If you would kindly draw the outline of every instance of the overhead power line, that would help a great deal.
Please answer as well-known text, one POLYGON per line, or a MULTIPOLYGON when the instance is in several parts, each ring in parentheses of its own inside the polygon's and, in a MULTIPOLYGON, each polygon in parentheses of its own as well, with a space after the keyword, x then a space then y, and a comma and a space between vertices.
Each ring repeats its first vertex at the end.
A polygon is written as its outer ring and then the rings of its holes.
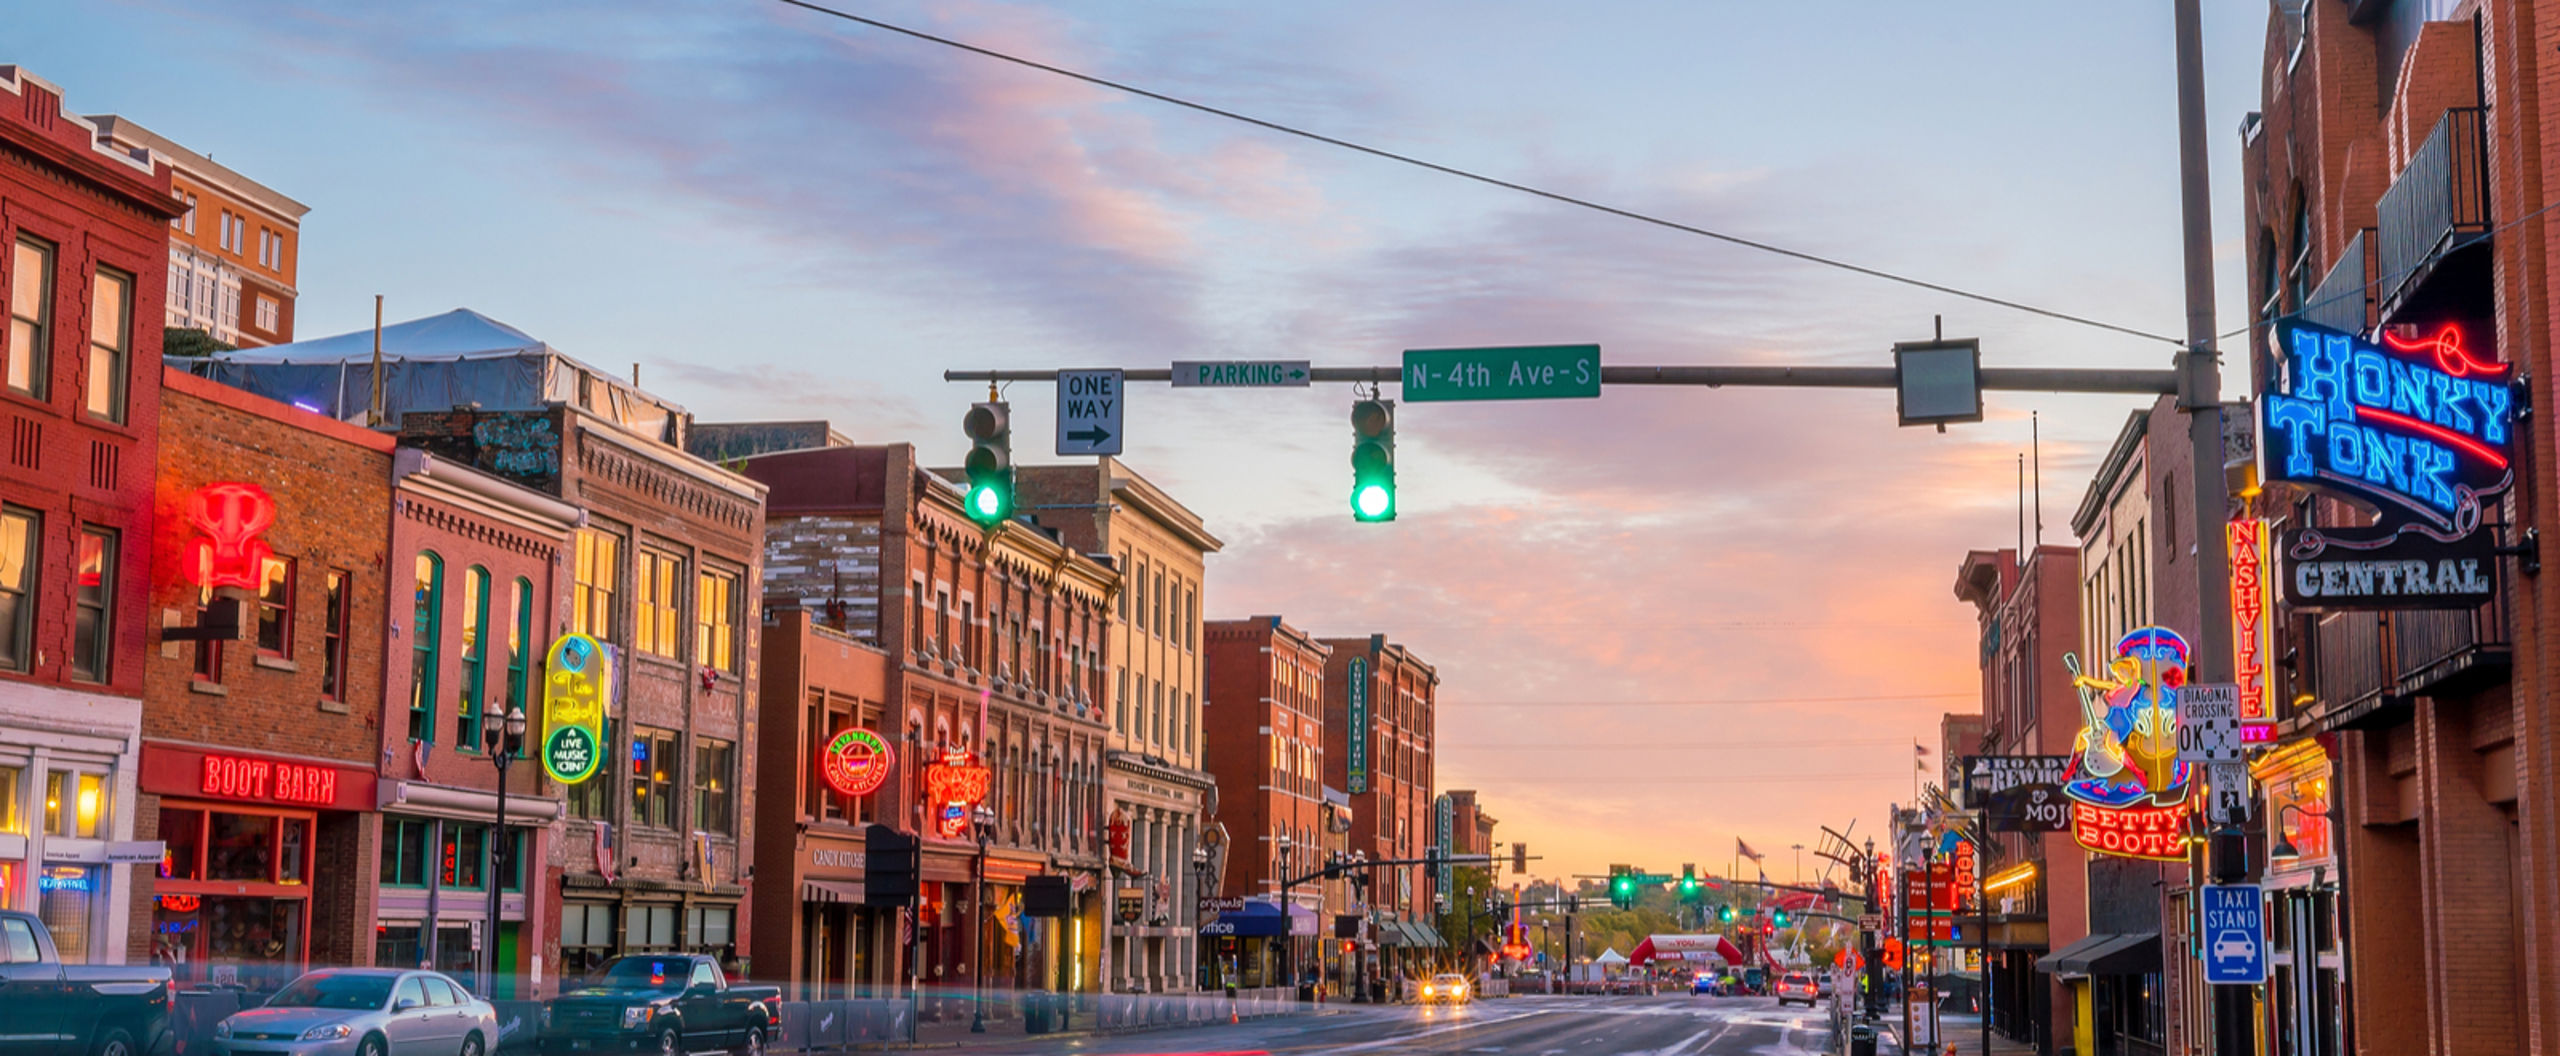
POLYGON ((1647 741, 1617 742, 1520 742, 1498 743, 1441 742, 1433 746, 1439 750, 1524 750, 1547 751, 1601 750, 1673 750, 1686 751, 1719 750, 1730 751, 1790 748, 1832 748, 1901 745, 1909 744, 1908 738, 1885 738, 1881 739, 1670 743, 1647 741))
POLYGON ((1459 699, 1441 701, 1448 706, 1470 708, 1530 708, 1535 707, 1610 708, 1681 707, 1724 705, 1917 701, 1975 698, 1977 693, 1951 693, 1821 697, 1778 697, 1689 700, 1592 701, 1551 700, 1494 702, 1459 699))
POLYGON ((2179 338, 1982 293, 1693 225, 1435 162, 995 50, 803 0, 777 0, 788 5, 957 50, 1315 142, 1571 206, 1839 270, 2070 323, 2183 347, 2179 338))

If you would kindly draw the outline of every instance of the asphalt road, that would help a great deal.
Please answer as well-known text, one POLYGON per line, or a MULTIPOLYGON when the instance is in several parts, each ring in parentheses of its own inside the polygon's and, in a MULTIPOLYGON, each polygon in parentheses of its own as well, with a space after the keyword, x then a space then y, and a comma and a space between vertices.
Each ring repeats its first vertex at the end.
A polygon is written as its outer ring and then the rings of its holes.
POLYGON ((1665 995, 1657 997, 1514 997, 1458 1007, 1329 1006, 1324 1014, 1283 1017, 1237 1024, 1097 1038, 1031 1039, 964 1046, 963 1052, 1108 1056, 1339 1053, 1355 1056, 1394 1056, 1426 1053, 1453 1056, 1601 1056, 1605 1054, 1645 1054, 1649 1056, 1788 1056, 1823 1053, 1829 1035, 1826 1013, 1793 1005, 1782 1009, 1767 997, 1730 998, 1665 995))

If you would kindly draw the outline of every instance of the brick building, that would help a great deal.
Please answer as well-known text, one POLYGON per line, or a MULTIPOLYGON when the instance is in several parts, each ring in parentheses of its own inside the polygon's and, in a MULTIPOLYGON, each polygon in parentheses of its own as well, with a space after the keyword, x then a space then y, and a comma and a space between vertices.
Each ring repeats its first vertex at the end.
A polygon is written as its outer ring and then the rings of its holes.
POLYGON ((186 211, 168 222, 166 233, 166 327, 199 329, 236 348, 280 344, 293 341, 300 225, 308 207, 200 154, 117 115, 92 116, 100 142, 171 167, 173 189, 186 211))
POLYGON ((59 88, 13 66, 0 66, 0 299, 8 305, 9 325, 0 341, 0 421, 8 432, 7 458, 0 461, 0 908, 37 912, 49 923, 68 961, 114 963, 124 959, 130 928, 130 887, 140 870, 110 861, 110 848, 135 839, 143 695, 151 622, 146 616, 154 519, 152 471, 161 430, 159 330, 132 322, 157 318, 162 295, 158 264, 162 224, 177 211, 166 168, 98 145, 89 124, 64 109, 59 88))
MULTIPOLYGON (((864 905, 865 847, 862 833, 869 823, 895 823, 896 815, 878 810, 879 795, 848 793, 830 784, 831 745, 850 731, 866 732, 891 749, 892 758, 876 763, 885 774, 833 770, 856 787, 900 772, 890 702, 889 656, 875 639, 855 635, 842 608, 781 606, 765 609, 760 662, 761 730, 754 799, 759 833, 753 950, 761 978, 787 987, 794 997, 837 999, 875 992, 895 993, 902 978, 897 911, 864 905)), ((785 550, 786 571, 809 567, 785 550)), ((846 748, 857 754, 872 750, 868 738, 846 748)))
POLYGON ((1485 812, 1475 790, 1452 790, 1445 794, 1451 799, 1453 814, 1453 853, 1461 855, 1496 855, 1498 846, 1492 838, 1499 820, 1485 812))
MULTIPOLYGON (((1338 810, 1325 802, 1324 677, 1330 648, 1276 616, 1208 621, 1203 630, 1205 670, 1203 761, 1219 790, 1211 825, 1226 848, 1216 895, 1228 899, 1279 899, 1281 881, 1323 868, 1330 845, 1340 838, 1329 823, 1338 810)), ((1270 979, 1275 966, 1265 963, 1278 936, 1240 936, 1233 949, 1216 950, 1222 963, 1232 957, 1248 979, 1270 979)), ((1326 901, 1335 884, 1300 885, 1289 892, 1312 926, 1322 921, 1321 935, 1331 935, 1331 914, 1352 912, 1347 903, 1326 901)), ((1296 955, 1300 966, 1315 964, 1316 943, 1301 940, 1296 955)), ((1250 931, 1253 917, 1236 921, 1250 931)))
POLYGON ((1039 509, 1034 520, 1056 529, 1066 544, 1088 555, 1107 556, 1122 578, 1108 634, 1112 728, 1104 764, 1105 795, 1112 817, 1128 822, 1129 857, 1111 863, 1113 888, 1136 886, 1149 906, 1140 922, 1114 925, 1109 950, 1112 986, 1116 990, 1158 992, 1196 986, 1200 883, 1195 866, 1213 785, 1202 765, 1202 605, 1206 556, 1224 546, 1196 515, 1115 457, 1090 464, 1027 466, 1016 469, 1020 503, 1039 509))
MULTIPOLYGON (((2068 756, 2083 716, 2063 655, 2076 651, 2081 634, 2079 551, 2071 546, 2032 547, 2022 567, 2015 549, 1969 552, 1957 572, 1955 597, 1975 607, 1979 626, 1982 699, 1972 742, 1947 745, 1944 761, 1961 769, 1965 756, 2068 756)), ((2070 989, 2034 966, 2048 952, 2074 947, 2090 934, 2086 854, 2067 832, 1995 834, 1981 854, 1980 868, 1986 882, 2001 886, 1986 892, 1990 951, 1987 972, 1993 1028, 2048 1053, 2076 1034, 2075 1008, 2070 989)), ((1945 787, 1964 788, 1960 772, 1945 787)))
MULTIPOLYGON (((1324 688, 1326 743, 1335 747, 1325 757, 1325 784, 1343 789, 1352 803, 1352 853, 1374 860, 1420 859, 1435 838, 1434 793, 1435 712, 1438 678, 1434 668, 1381 633, 1364 638, 1321 638, 1328 650, 1324 688)), ((1377 972, 1389 978, 1424 970, 1443 942, 1429 922, 1435 918, 1435 879, 1426 865, 1373 869, 1368 900, 1372 939, 1378 946, 1377 972)))
MULTIPOLYGON (((2495 558, 2495 596, 2479 608, 2286 608, 2273 651, 2296 661, 2278 674, 2282 743, 2253 767, 2264 794, 2253 836, 2264 845, 2288 843, 2298 856, 2268 865, 2268 924, 2278 940, 2262 1026, 2271 1053, 2550 1053, 2560 1046, 2560 745, 2551 674, 2559 581, 2512 557, 2495 558)), ((2271 13, 2263 52, 2260 108, 2241 128, 2252 335, 2247 362, 2261 397, 2299 379, 2278 327, 2309 322, 2389 348, 2458 347, 2464 375, 2506 379, 2514 408, 2510 488, 2487 494, 2476 535, 2514 547, 2556 519, 2547 419, 2551 374, 2550 179, 2556 99, 2550 98, 2552 4, 2527 0, 2282 3, 2271 13)), ((2403 506, 2334 487, 2311 488, 2271 480, 2258 512, 2283 528, 2348 530, 2409 520, 2403 506)))
MULTIPOLYGON (((872 795, 876 818, 924 837, 919 977, 929 986, 1099 987, 1107 966, 1084 958, 1103 949, 1103 768, 1109 603, 1120 583, 1112 567, 1026 519, 985 529, 964 515, 957 486, 917 462, 912 445, 838 446, 754 455, 736 463, 770 490, 763 606, 777 620, 792 609, 814 613, 831 628, 888 653, 888 685, 878 731, 902 760, 890 784, 872 795), (946 829, 938 810, 929 816, 920 760, 968 756, 990 769, 990 828, 974 833, 965 813, 946 829), (1011 915, 1025 878, 1046 874, 1067 876, 1078 892, 1076 914, 1067 925, 1011 915), (988 888, 984 904, 972 902, 981 868, 988 888)), ((951 1003, 927 1014, 960 1016, 967 1011, 951 1003)))
POLYGON ((240 605, 237 640, 160 644, 149 654, 136 836, 166 844, 158 877, 136 877, 131 912, 152 926, 130 937, 131 959, 169 964, 189 983, 236 982, 253 990, 274 990, 312 964, 367 964, 374 958, 381 734, 393 449, 390 437, 170 370, 162 376, 162 428, 190 441, 161 447, 147 623, 155 627, 201 626, 210 603, 227 597, 240 605), (261 507, 272 511, 272 523, 256 528, 261 507))
POLYGON ((462 979, 474 979, 485 956, 475 938, 488 935, 487 884, 496 876, 501 900, 495 939, 501 973, 487 993, 502 998, 528 996, 535 955, 558 940, 538 902, 544 892, 525 883, 525 866, 545 861, 564 806, 557 788, 542 788, 539 767, 545 651, 565 612, 569 547, 582 512, 556 497, 412 447, 395 452, 388 578, 397 599, 379 718, 389 752, 382 758, 378 914, 373 964, 432 964, 462 979), (509 843, 492 839, 500 777, 484 736, 521 710, 529 728, 507 776, 509 843))

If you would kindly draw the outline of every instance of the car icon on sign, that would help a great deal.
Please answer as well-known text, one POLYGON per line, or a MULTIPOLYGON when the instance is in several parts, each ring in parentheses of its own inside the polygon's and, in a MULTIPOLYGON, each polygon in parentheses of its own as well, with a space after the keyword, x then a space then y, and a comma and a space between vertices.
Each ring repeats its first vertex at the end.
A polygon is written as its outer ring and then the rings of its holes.
POLYGON ((2249 961, 2254 960, 2256 953, 2256 944, 2248 933, 2238 930, 2226 930, 2217 934, 2211 947, 2211 956, 2216 961, 2232 960, 2249 961))

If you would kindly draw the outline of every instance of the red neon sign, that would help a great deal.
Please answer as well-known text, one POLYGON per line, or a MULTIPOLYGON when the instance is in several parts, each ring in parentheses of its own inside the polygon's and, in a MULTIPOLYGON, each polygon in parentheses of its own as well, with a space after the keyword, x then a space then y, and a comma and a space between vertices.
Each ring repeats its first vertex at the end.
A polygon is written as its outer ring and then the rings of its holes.
POLYGON ((199 791, 205 795, 233 799, 276 802, 314 806, 329 806, 335 804, 338 775, 334 768, 252 758, 207 754, 203 758, 199 791))
POLYGON ((933 811, 936 833, 945 838, 962 838, 968 836, 972 812, 991 790, 991 771, 966 751, 945 752, 942 760, 925 768, 924 779, 933 811))
POLYGON ((858 797, 873 793, 885 783, 894 756, 892 750, 881 738, 867 730, 850 729, 841 733, 828 744, 821 758, 822 775, 829 785, 841 794, 858 797))
POLYGON ((2264 571, 2268 534, 2267 522, 2256 518, 2239 518, 2226 523, 2226 538, 2231 578, 2230 592, 2235 651, 2234 680, 2238 688, 2239 717, 2243 722, 2262 723, 2274 721, 2266 659, 2271 639, 2264 571))
POLYGON ((189 499, 188 518, 203 535, 192 542, 192 563, 197 584, 206 587, 229 586, 256 589, 262 585, 265 561, 272 556, 272 549, 258 536, 276 520, 275 502, 256 484, 223 481, 200 488, 189 499))
POLYGON ((2112 855, 2168 861, 2185 861, 2188 857, 2183 818, 2189 807, 2106 808, 2077 802, 2072 807, 2072 829, 2075 840, 2086 849, 2112 855))

